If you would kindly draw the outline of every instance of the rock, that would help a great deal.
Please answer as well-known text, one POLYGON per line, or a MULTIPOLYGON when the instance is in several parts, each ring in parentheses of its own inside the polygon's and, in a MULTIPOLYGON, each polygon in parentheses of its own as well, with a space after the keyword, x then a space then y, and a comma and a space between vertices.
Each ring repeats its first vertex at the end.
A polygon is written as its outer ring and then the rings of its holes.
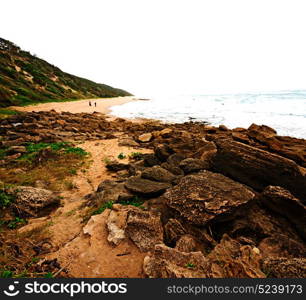
POLYGON ((260 269, 261 256, 258 252, 258 248, 252 248, 249 246, 243 246, 234 240, 225 235, 220 242, 210 254, 205 257, 202 252, 184 252, 166 246, 162 244, 156 245, 153 253, 148 255, 144 258, 144 262, 143 266, 145 274, 151 278, 226 278, 230 277, 241 278, 264 278, 265 274, 260 269))
POLYGON ((228 218, 233 218, 238 209, 243 207, 254 198, 255 194, 244 186, 220 174, 214 173, 208 171, 204 171, 196 175, 189 175, 181 179, 178 185, 168 190, 165 194, 166 204, 178 214, 190 223, 203 226, 209 222, 228 218))
POLYGON ((155 155, 161 162, 165 162, 168 158, 170 155, 174 153, 173 151, 168 145, 164 144, 160 144, 156 146, 154 150, 155 154, 155 155))
POLYGON ((127 219, 128 215, 128 211, 126 210, 112 210, 109 215, 107 221, 107 226, 109 233, 108 237, 107 238, 108 241, 113 243, 113 244, 117 245, 123 240, 126 238, 125 232, 127 219))
POLYGON ((171 136, 173 132, 174 131, 170 128, 166 128, 164 129, 159 132, 159 135, 163 137, 163 138, 167 138, 171 137, 171 136))
POLYGON ((139 194, 146 196, 154 196, 162 194, 165 190, 171 186, 171 185, 167 183, 163 183, 152 181, 150 180, 137 177, 131 177, 125 182, 125 187, 129 190, 134 193, 139 194))
POLYGON ((180 162, 186 158, 184 155, 179 154, 175 153, 175 154, 170 155, 167 160, 168 161, 166 162, 172 166, 177 167, 180 163, 180 162))
POLYGON ((52 192, 48 190, 30 187, 23 186, 19 186, 11 189, 7 192, 13 195, 15 199, 13 203, 12 207, 16 214, 21 217, 42 217, 47 215, 54 209, 59 206, 60 202, 59 198, 52 192))
POLYGON ((263 271, 267 274, 267 277, 278 278, 306 278, 306 259, 304 258, 294 258, 290 259, 286 258, 268 258, 263 261, 262 267, 263 271))
POLYGON ((140 145, 133 139, 129 137, 123 137, 125 138, 121 138, 118 143, 119 146, 136 147, 140 145))
POLYGON ((248 138, 247 134, 240 132, 234 132, 233 130, 232 135, 233 139, 240 142, 247 144, 251 143, 250 142, 249 137, 248 138))
POLYGON ((177 176, 184 175, 184 174, 183 170, 178 167, 168 163, 169 162, 165 162, 161 164, 161 167, 165 169, 171 173, 177 176))
POLYGON ((146 275, 151 278, 206 278, 206 270, 208 265, 208 261, 201 252, 190 252, 188 253, 179 251, 179 250, 168 247, 163 244, 159 244, 155 246, 153 254, 149 255, 144 258, 143 268, 146 275))
POLYGON ((288 191, 278 186, 268 186, 263 192, 260 197, 260 201, 268 208, 277 213, 285 217, 292 223, 293 223, 303 239, 306 240, 306 206, 302 204, 300 200, 296 198, 288 191))
POLYGON ((86 197, 90 199, 89 200, 93 201, 97 204, 100 205, 107 202, 111 202, 115 203, 121 201, 125 201, 132 200, 134 196, 134 195, 129 192, 125 187, 123 182, 114 181, 110 180, 105 180, 100 183, 96 192, 86 197))
POLYGON ((138 137, 138 140, 143 143, 149 142, 151 141, 153 137, 151 133, 145 133, 141 135, 138 137))
POLYGON ((163 239, 163 229, 161 223, 160 216, 161 215, 157 213, 144 211, 138 208, 134 208, 129 210, 128 215, 126 232, 129 237, 136 245, 140 250, 140 251, 144 252, 152 250, 156 244, 162 243, 163 239))
POLYGON ((194 236, 188 234, 184 234, 186 235, 181 236, 179 240, 177 242, 175 248, 176 249, 181 252, 194 252, 201 251, 202 253, 206 251, 205 250, 203 246, 194 236))
POLYGON ((153 166, 155 167, 148 168, 143 171, 141 175, 142 178, 151 180, 159 182, 166 182, 171 183, 175 178, 175 176, 173 174, 159 166, 153 166))
POLYGON ((189 158, 182 160, 179 165, 179 167, 183 170, 185 174, 188 174, 209 168, 209 164, 206 162, 199 159, 192 158, 189 158))
POLYGON ((115 160, 114 160, 110 162, 109 161, 106 165, 106 167, 109 171, 113 171, 116 172, 121 170, 125 170, 129 169, 129 164, 127 164, 121 163, 115 160))
POLYGON ((160 160, 153 154, 152 153, 148 154, 144 154, 143 157, 144 161, 144 165, 147 167, 152 167, 156 165, 160 165, 161 164, 160 160))
POLYGON ((306 202, 306 169, 301 168, 293 161, 271 153, 237 142, 227 139, 221 139, 215 141, 218 151, 213 160, 213 169, 218 172, 222 173, 255 189, 261 191, 266 187, 270 185, 280 186, 287 189, 297 197, 306 202))
POLYGON ((228 131, 229 129, 224 125, 219 125, 219 127, 218 128, 222 131, 228 131))
POLYGON ((11 146, 7 151, 8 154, 25 153, 27 152, 27 151, 25 146, 11 146))
POLYGON ((268 139, 270 139, 276 136, 277 132, 272 128, 269 127, 265 125, 261 125, 261 126, 254 124, 252 124, 248 129, 247 133, 250 137, 255 139, 260 142, 266 144, 268 139))

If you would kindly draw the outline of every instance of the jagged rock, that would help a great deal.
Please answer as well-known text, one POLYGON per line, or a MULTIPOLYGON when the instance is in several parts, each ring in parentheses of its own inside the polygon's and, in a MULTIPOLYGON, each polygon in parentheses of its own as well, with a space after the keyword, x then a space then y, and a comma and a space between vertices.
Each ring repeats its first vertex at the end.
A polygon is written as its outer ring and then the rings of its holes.
POLYGON ((144 259, 144 273, 151 278, 225 278, 229 277, 242 278, 264 278, 265 274, 260 269, 261 256, 257 248, 252 248, 249 246, 243 246, 234 240, 225 235, 221 241, 209 255, 205 257, 202 252, 184 252, 159 244, 155 246, 154 253, 147 255, 144 259))
POLYGON ((133 199, 134 195, 129 192, 125 187, 123 182, 114 181, 110 180, 105 180, 100 183, 97 189, 96 193, 90 194, 87 198, 92 201, 95 201, 95 203, 100 204, 108 202, 112 202, 115 203, 119 201, 125 201, 133 199))
POLYGON ((141 175, 142 178, 160 182, 166 182, 171 183, 175 178, 175 176, 167 170, 159 166, 153 166, 155 167, 148 168, 143 171, 141 175))
POLYGON ((137 194, 141 194, 147 196, 155 196, 163 193, 166 189, 170 187, 171 185, 167 183, 163 183, 152 181, 150 180, 137 177, 131 177, 125 182, 125 187, 132 192, 137 194))
POLYGON ((219 125, 219 129, 222 131, 228 131, 229 129, 224 125, 219 125))
POLYGON ((241 182, 257 190, 263 190, 266 186, 275 185, 283 187, 287 189, 297 197, 306 202, 306 170, 300 167, 293 161, 271 153, 237 142, 227 139, 220 139, 215 141, 218 151, 213 161, 213 166, 214 170, 241 182))
POLYGON ((128 215, 128 211, 126 210, 112 210, 109 215, 107 221, 107 226, 109 233, 108 237, 107 238, 108 241, 114 243, 112 244, 118 245, 120 242, 126 238, 125 231, 126 227, 126 223, 128 215))
POLYGON ((183 170, 185 174, 188 174, 209 168, 209 164, 205 161, 198 159, 192 158, 189 158, 182 160, 179 165, 179 167, 183 170))
POLYGON ((268 208, 277 213, 287 218, 289 221, 295 225, 297 230, 300 234, 302 238, 306 240, 306 207, 302 204, 300 200, 296 198, 288 191, 280 187, 276 186, 268 186, 263 192, 260 197, 261 202, 268 208))
POLYGON ((118 143, 119 146, 136 147, 140 145, 133 139, 128 137, 123 137, 125 138, 121 138, 118 143))
POLYGON ((160 160, 153 154, 152 153, 148 154, 144 154, 143 157, 144 161, 144 165, 147 167, 152 167, 156 165, 160 165, 161 164, 160 160))
POLYGON ((171 137, 171 136, 173 132, 174 131, 170 128, 166 128, 158 132, 158 135, 162 136, 163 138, 167 138, 171 137))
POLYGON ((143 143, 149 142, 151 141, 153 137, 151 133, 145 133, 141 135, 138 137, 138 140, 143 143))
POLYGON ((163 230, 161 222, 159 213, 151 212, 144 211, 138 208, 134 208, 129 210, 128 214, 126 232, 129 237, 136 245, 140 250, 140 251, 144 252, 152 250, 156 244, 162 243, 163 239, 163 230))
POLYGON ((272 138, 276 136, 277 132, 272 128, 265 125, 261 125, 261 126, 254 124, 252 124, 248 129, 247 134, 251 137, 262 143, 267 143, 267 140, 272 138))
POLYGON ((17 215, 21 217, 42 217, 47 215, 60 204, 60 199, 51 191, 44 189, 23 186, 19 186, 11 189, 7 192, 15 197, 12 207, 17 215))
POLYGON ((306 278, 306 259, 304 258, 294 258, 290 259, 286 258, 268 258, 263 261, 262 267, 263 271, 267 274, 267 277, 280 278, 306 278))
POLYGON ((161 164, 161 167, 165 169, 171 173, 177 176, 185 175, 184 174, 184 173, 182 169, 178 167, 168 163, 169 162, 165 162, 161 164))
POLYGON ((255 194, 244 186, 220 174, 214 173, 208 171, 204 171, 196 175, 189 175, 181 179, 178 185, 168 190, 165 194, 166 204, 171 208, 179 215, 192 224, 200 225, 204 225, 211 221, 216 220, 233 218, 238 209, 244 206, 254 198, 255 194))
POLYGON ((232 132, 232 136, 234 140, 244 143, 248 144, 250 143, 249 136, 248 138, 247 134, 240 132, 232 132))
POLYGON ((155 246, 153 254, 149 255, 144 258, 143 268, 146 275, 151 278, 206 278, 206 270, 208 266, 208 261, 201 252, 190 252, 188 253, 179 251, 179 250, 168 247, 163 244, 159 244, 155 246))
POLYGON ((114 161, 108 162, 106 165, 106 167, 108 170, 116 172, 121 170, 125 170, 129 169, 129 164, 127 164, 121 163, 115 160, 114 161))
POLYGON ((168 145, 164 144, 160 144, 156 146, 154 150, 155 155, 161 162, 165 162, 171 154, 175 153, 174 152, 168 145))
POLYGON ((186 235, 181 236, 179 240, 177 242, 175 248, 176 249, 181 252, 194 252, 201 251, 203 254, 205 251, 205 249, 202 243, 201 243, 193 236, 189 234, 184 234, 186 235))
POLYGON ((175 153, 175 154, 170 155, 167 160, 167 163, 172 166, 177 167, 180 163, 180 162, 186 158, 184 155, 179 154, 175 153))

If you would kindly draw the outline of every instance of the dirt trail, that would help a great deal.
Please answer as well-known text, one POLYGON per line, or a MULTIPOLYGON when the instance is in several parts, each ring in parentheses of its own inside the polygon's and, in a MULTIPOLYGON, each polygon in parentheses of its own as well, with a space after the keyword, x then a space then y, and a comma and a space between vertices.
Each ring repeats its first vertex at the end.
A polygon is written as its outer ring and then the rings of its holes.
POLYGON ((117 158, 120 153, 124 153, 127 157, 121 162, 128 163, 128 154, 135 152, 149 153, 148 149, 138 149, 118 145, 118 139, 105 140, 87 141, 78 145, 91 155, 89 159, 90 164, 85 172, 78 171, 77 175, 70 178, 75 188, 61 192, 62 202, 61 206, 48 217, 34 220, 22 228, 22 232, 39 227, 47 227, 50 244, 54 253, 48 256, 48 258, 58 258, 60 255, 60 262, 62 266, 67 266, 71 264, 69 271, 70 276, 103 277, 134 276, 139 277, 141 273, 140 267, 144 255, 138 251, 137 247, 130 242, 125 243, 115 249, 107 242, 106 238, 107 234, 105 226, 105 216, 97 218, 99 226, 95 225, 93 230, 95 235, 100 234, 101 239, 94 237, 94 242, 88 240, 91 238, 84 234, 82 229, 88 225, 83 223, 84 214, 87 208, 82 205, 85 203, 84 196, 96 190, 101 181, 112 178, 112 174, 108 172, 105 167, 105 160, 117 158), (102 261, 98 259, 101 254, 114 256, 112 259, 104 258, 102 261), (126 266, 120 274, 118 272, 120 263, 126 266), (89 268, 90 261, 95 261, 95 268, 89 268), (139 262, 132 268, 134 260, 139 262), (129 253, 121 257, 120 253, 129 253), (83 258, 78 257, 82 254, 83 258))

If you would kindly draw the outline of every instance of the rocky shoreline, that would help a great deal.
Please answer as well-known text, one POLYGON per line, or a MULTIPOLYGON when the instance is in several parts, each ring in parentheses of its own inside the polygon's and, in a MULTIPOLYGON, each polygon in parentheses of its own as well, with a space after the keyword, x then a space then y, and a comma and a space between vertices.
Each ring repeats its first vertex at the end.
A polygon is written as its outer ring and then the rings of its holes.
MULTIPOLYGON (((24 113, 0 121, 1 147, 8 155, 0 161, 0 171, 4 172, 25 150, 26 143, 42 143, 96 141, 115 140, 119 146, 147 150, 146 154, 135 152, 125 163, 117 159, 105 162, 110 177, 103 181, 90 193, 81 198, 80 211, 94 207, 101 210, 79 224, 79 231, 60 247, 51 247, 40 257, 42 262, 56 260, 60 265, 65 267, 66 275, 74 277, 148 277, 152 278, 179 277, 193 278, 244 277, 256 278, 269 277, 306 277, 306 140, 277 135, 274 129, 253 124, 247 129, 241 128, 230 130, 224 125, 218 127, 192 122, 181 124, 165 124, 155 121, 136 123, 122 119, 109 120, 101 113, 85 114, 60 113, 51 111, 24 113), (114 269, 106 269, 111 263, 114 269)), ((41 218, 50 215, 50 208, 55 215, 60 203, 51 191, 36 187, 18 188, 11 192, 16 198, 17 215, 23 216, 27 210, 29 218, 41 218)), ((30 232, 29 224, 18 229, 30 232)))

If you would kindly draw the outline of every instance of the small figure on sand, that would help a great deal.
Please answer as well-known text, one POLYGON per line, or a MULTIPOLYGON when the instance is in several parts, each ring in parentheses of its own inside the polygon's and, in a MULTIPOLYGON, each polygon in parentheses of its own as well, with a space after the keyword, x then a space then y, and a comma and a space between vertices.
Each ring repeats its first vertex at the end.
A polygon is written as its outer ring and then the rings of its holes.
POLYGON ((89 101, 89 106, 92 106, 91 101, 89 101))
POLYGON ((95 107, 97 107, 97 103, 95 101, 94 103, 95 107))

